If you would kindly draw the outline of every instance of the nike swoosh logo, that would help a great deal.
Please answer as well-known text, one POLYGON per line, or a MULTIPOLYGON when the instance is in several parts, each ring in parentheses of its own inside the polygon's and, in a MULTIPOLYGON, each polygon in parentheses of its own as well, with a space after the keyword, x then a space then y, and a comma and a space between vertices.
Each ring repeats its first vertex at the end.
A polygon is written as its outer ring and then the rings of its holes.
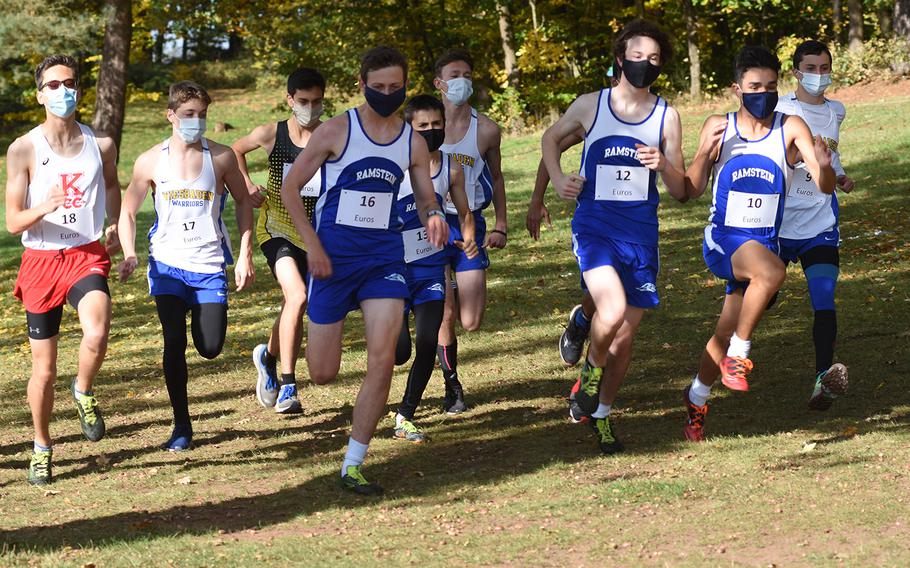
POLYGON ((42 165, 47 165, 49 162, 49 156, 47 159, 46 157, 42 163, 42 165))

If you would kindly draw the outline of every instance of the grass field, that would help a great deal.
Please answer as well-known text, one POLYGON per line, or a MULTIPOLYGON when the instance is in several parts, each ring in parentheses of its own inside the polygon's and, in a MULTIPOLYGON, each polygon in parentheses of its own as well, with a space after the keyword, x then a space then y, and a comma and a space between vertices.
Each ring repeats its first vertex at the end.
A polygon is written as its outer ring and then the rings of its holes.
MULTIPOLYGON (((232 295, 228 339, 222 356, 209 362, 190 351, 190 402, 198 448, 180 455, 157 449, 170 433, 171 414, 160 368, 161 333, 143 278, 112 284, 114 315, 109 354, 95 388, 107 417, 108 437, 95 445, 83 440, 67 388, 74 369, 79 327, 70 310, 64 322, 54 423, 56 483, 47 491, 24 484, 32 428, 25 398, 29 353, 21 308, 11 295, 20 249, 17 239, 0 234, 0 519, 1 565, 94 566, 353 565, 373 564, 570 565, 908 565, 910 490, 910 401, 907 396, 910 301, 910 123, 905 119, 910 97, 879 99, 870 93, 865 101, 852 102, 841 143, 844 164, 858 189, 842 199, 842 276, 838 291, 840 330, 837 358, 851 368, 851 391, 825 415, 805 410, 814 371, 810 308, 801 271, 791 268, 781 297, 754 337, 754 389, 746 395, 715 388, 708 424, 709 441, 698 446, 683 442, 681 397, 720 308, 724 285, 709 274, 701 258, 701 236, 709 199, 681 205, 665 200, 661 208, 661 307, 646 316, 638 338, 634 360, 614 413, 626 453, 602 458, 586 426, 568 424, 564 399, 578 371, 561 366, 555 347, 567 313, 578 298, 577 268, 570 252, 570 203, 549 198, 555 226, 534 243, 524 231, 524 216, 539 155, 539 135, 508 139, 502 148, 510 205, 510 246, 492 253, 487 316, 482 330, 460 338, 460 370, 472 411, 458 419, 441 415, 442 380, 435 374, 417 418, 433 439, 416 447, 391 439, 391 417, 381 422, 365 472, 388 489, 384 499, 363 499, 341 492, 336 483, 365 358, 359 315, 349 318, 341 376, 328 388, 308 385, 303 364, 298 366, 305 414, 287 419, 260 408, 255 399, 251 349, 265 339, 281 298, 260 255, 256 255, 257 282, 251 291, 232 295)), ((219 92, 209 117, 238 127, 213 138, 227 143, 258 123, 280 118, 270 97, 238 92, 219 92)), ((120 174, 124 186, 137 153, 168 135, 161 106, 145 103, 129 107, 120 174)), ((681 110, 688 156, 708 106, 681 110)), ((401 398, 407 367, 396 369, 389 409, 401 398)), ((140 218, 140 235, 153 219, 147 206, 140 218)), ((250 162, 264 182, 265 157, 250 162)), ((565 164, 577 164, 578 152, 568 153, 565 164)))

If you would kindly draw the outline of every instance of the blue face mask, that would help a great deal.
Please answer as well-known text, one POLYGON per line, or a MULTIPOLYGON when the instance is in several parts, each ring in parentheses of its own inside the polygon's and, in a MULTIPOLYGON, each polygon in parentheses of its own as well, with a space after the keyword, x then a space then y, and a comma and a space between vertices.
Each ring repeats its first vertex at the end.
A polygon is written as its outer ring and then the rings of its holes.
POLYGON ((761 120, 770 116, 774 111, 778 102, 778 92, 770 92, 752 93, 742 93, 742 103, 746 110, 756 118, 761 120))
POLYGON ((365 85, 364 93, 366 101, 373 111, 383 117, 387 117, 391 115, 404 103, 406 96, 406 90, 404 86, 392 93, 386 94, 371 88, 365 85))
POLYGON ((192 144, 198 142, 202 137, 206 129, 206 122, 204 118, 178 118, 178 134, 183 141, 188 144, 192 144))
POLYGON ((45 92, 47 100, 46 107, 53 114, 61 118, 66 118, 73 114, 76 108, 77 98, 77 90, 61 86, 54 90, 49 90, 45 92))

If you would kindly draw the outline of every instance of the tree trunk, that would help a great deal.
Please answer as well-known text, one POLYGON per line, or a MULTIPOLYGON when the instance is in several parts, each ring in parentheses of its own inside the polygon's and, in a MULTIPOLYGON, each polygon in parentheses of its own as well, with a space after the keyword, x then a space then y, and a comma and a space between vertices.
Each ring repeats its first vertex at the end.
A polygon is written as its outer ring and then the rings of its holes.
POLYGON ((856 51, 861 49, 863 44, 863 23, 862 0, 848 0, 848 16, 849 20, 848 37, 848 48, 852 51, 856 51))
POLYGON ((894 9, 892 22, 894 35, 897 37, 903 38, 910 41, 910 0, 895 0, 894 9))
POLYGON ((529 4, 531 9, 533 30, 537 31, 539 27, 537 15, 537 4, 536 0, 529 0, 529 4))
POLYGON ((132 31, 131 24, 131 0, 104 0, 104 12, 106 20, 101 64, 97 84, 95 111, 92 125, 95 131, 112 137, 119 151, 124 118, 128 67, 132 31))
POLYGON ((688 51, 690 71, 690 97, 697 101, 701 99, 700 66, 700 54, 697 39, 697 22, 694 7, 691 0, 682 0, 683 7, 686 24, 686 35, 688 51))
POLYGON ((840 0, 832 0, 832 22, 835 36, 839 35, 841 27, 841 19, 842 5, 840 0))
POLYGON ((508 84, 513 87, 517 87, 518 83, 518 79, 516 71, 516 57, 515 50, 513 46, 513 36, 511 28, 510 13, 508 6, 503 1, 497 1, 496 6, 498 14, 499 27, 502 46, 504 57, 504 69, 508 79, 508 84))
POLYGON ((643 18, 645 17, 645 13, 644 0, 636 0, 636 8, 637 14, 639 18, 643 18))
POLYGON ((878 16, 879 34, 882 37, 890 37, 892 34, 892 8, 886 4, 879 4, 877 18, 878 16))

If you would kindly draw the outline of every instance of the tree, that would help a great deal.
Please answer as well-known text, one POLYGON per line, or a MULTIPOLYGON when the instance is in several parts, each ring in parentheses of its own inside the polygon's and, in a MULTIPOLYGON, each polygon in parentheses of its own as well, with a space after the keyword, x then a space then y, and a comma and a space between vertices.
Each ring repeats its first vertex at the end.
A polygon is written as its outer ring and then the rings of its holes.
POLYGON ((105 29, 101 63, 97 85, 95 111, 93 121, 93 127, 96 131, 112 136, 119 150, 124 117, 127 83, 127 72, 132 34, 132 11, 131 0, 105 0, 104 14, 105 18, 105 29))
POLYGON ((894 6, 893 21, 893 31, 895 36, 910 40, 910 0, 896 0, 894 6))
POLYGON ((690 79, 690 96, 695 100, 700 100, 701 96, 701 70, 700 55, 697 40, 697 24, 695 11, 691 0, 682 0, 686 24, 686 36, 688 51, 690 79))
POLYGON ((848 48, 852 51, 856 51, 861 49, 863 44, 863 11, 862 0, 848 0, 848 48))
POLYGON ((518 85, 518 77, 516 71, 516 54, 513 45, 513 37, 509 9, 507 5, 501 1, 497 1, 496 6, 500 34, 504 56, 504 69, 509 85, 515 87, 518 85))

